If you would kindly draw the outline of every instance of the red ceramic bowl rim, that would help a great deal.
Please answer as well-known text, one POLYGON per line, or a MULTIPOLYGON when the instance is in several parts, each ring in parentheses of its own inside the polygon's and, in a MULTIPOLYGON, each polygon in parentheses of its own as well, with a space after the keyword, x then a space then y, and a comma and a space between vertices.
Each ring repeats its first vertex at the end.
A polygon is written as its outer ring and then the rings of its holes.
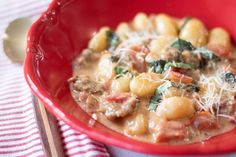
MULTIPOLYGON (((34 72, 34 67, 30 66, 34 54, 26 52, 26 57, 24 63, 24 75, 26 80, 32 91, 39 99, 51 113, 62 120, 74 129, 87 134, 89 136, 94 139, 105 143, 139 152, 151 154, 166 154, 164 155, 170 154, 174 155, 189 154, 219 154, 232 152, 236 150, 235 146, 236 144, 236 140, 230 141, 226 143, 224 147, 216 147, 212 149, 208 149, 207 145, 194 144, 180 145, 164 145, 152 144, 141 142, 136 142, 140 144, 133 147, 132 143, 128 143, 125 141, 121 141, 115 138, 110 139, 104 134, 98 130, 93 129, 89 127, 85 124, 75 119, 76 118, 64 112, 57 101, 53 100, 47 92, 43 90, 43 88, 38 81, 37 77, 34 72)), ((58 0, 53 0, 47 9, 31 27, 28 33, 28 39, 31 39, 36 33, 36 28, 41 24, 43 24, 42 20, 45 15, 52 10, 58 5, 58 0)), ((27 47, 27 51, 34 45, 28 42, 27 47)))

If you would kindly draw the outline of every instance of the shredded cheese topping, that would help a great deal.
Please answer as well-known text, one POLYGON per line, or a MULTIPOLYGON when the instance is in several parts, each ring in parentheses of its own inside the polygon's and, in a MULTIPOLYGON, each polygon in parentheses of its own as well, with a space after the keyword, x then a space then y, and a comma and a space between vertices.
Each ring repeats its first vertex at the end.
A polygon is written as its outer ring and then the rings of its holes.
POLYGON ((220 69, 215 71, 215 73, 208 76, 206 75, 201 75, 200 77, 199 84, 203 87, 204 91, 203 95, 198 94, 194 100, 202 110, 210 112, 210 113, 218 119, 218 117, 222 117, 230 119, 236 122, 235 118, 234 117, 227 114, 221 113, 220 112, 220 105, 223 104, 231 105, 235 102, 234 97, 236 90, 236 83, 230 83, 226 82, 224 78, 222 77, 225 73, 226 70, 220 69))

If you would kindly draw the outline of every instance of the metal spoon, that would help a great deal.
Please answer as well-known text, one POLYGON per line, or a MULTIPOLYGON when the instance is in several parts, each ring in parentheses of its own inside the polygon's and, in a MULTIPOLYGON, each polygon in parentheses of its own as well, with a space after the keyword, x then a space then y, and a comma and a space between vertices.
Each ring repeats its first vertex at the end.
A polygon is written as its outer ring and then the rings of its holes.
POLYGON ((11 22, 7 28, 4 34, 3 39, 3 45, 4 51, 11 61, 16 62, 22 64, 24 60, 26 50, 27 32, 33 21, 29 18, 20 18, 11 22))
MULTIPOLYGON (((4 34, 3 39, 3 45, 4 51, 10 60, 11 60, 15 63, 17 63, 22 64, 24 60, 25 56, 27 39, 27 33, 29 28, 33 22, 33 20, 29 18, 20 18, 11 22, 7 28, 4 34)), ((44 106, 39 102, 38 102, 37 98, 33 96, 34 107, 35 109, 35 113, 37 121, 40 131, 42 141, 44 146, 45 152, 48 156, 52 156, 59 157, 64 156, 62 145, 60 138, 60 137, 57 126, 57 122, 56 118, 55 118, 47 112, 44 106)))

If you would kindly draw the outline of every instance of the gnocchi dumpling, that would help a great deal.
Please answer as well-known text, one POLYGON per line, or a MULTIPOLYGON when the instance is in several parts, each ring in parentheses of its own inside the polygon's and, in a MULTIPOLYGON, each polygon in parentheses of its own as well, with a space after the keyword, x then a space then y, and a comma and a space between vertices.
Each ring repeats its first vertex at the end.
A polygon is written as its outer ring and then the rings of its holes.
POLYGON ((145 13, 138 13, 134 18, 132 25, 135 30, 137 31, 141 31, 146 30, 151 27, 151 22, 148 17, 145 13))
POLYGON ((209 40, 208 45, 222 45, 228 48, 232 47, 231 46, 230 36, 228 32, 222 28, 218 27, 213 29, 210 32, 209 40))
POLYGON ((181 89, 175 87, 171 87, 169 88, 163 93, 163 97, 168 98, 176 96, 181 96, 182 92, 181 89))
POLYGON ((114 79, 113 79, 111 87, 113 92, 129 92, 130 90, 130 83, 132 76, 129 72, 128 74, 126 74, 118 78, 114 79))
POLYGON ((172 120, 180 118, 189 117, 193 115, 195 111, 194 105, 192 101, 189 98, 185 97, 181 97, 176 96, 168 98, 167 98, 163 100, 159 106, 158 106, 156 111, 157 115, 161 117, 162 118, 169 120, 172 120))
POLYGON ((159 74, 154 73, 150 72, 148 73, 142 73, 137 76, 131 80, 130 87, 130 91, 134 94, 140 97, 149 97, 153 95, 156 89, 159 85, 163 83, 164 82, 160 79, 163 77, 159 74))
POLYGON ((99 31, 99 32, 94 35, 93 37, 89 42, 88 48, 89 46, 89 48, 96 52, 100 52, 106 49, 108 45, 107 35, 107 31, 111 30, 107 27, 102 27, 99 31))
POLYGON ((101 57, 99 61, 98 66, 97 75, 99 80, 104 81, 111 79, 115 76, 115 74, 114 69, 115 65, 112 61, 111 58, 111 54, 107 52, 104 52, 104 53, 101 57))
POLYGON ((190 19, 184 26, 180 32, 180 33, 179 37, 184 40, 191 42, 195 47, 199 47, 203 46, 207 44, 208 36, 208 32, 204 25, 200 20, 193 18, 194 19, 190 19))
POLYGON ((176 23, 172 18, 165 14, 162 14, 158 15, 155 19, 155 24, 157 33, 161 35, 176 36, 178 35, 178 28, 176 23))
POLYGON ((117 35, 119 36, 121 40, 125 40, 127 38, 127 34, 132 31, 131 30, 131 29, 129 25, 128 24, 128 23, 123 22, 119 24, 116 30, 117 35))
POLYGON ((168 46, 174 38, 173 37, 165 36, 161 36, 163 35, 159 36, 155 39, 154 39, 151 41, 149 46, 150 52, 146 57, 145 60, 148 62, 154 61, 160 58, 161 56, 165 54, 165 48, 168 47, 168 46))
POLYGON ((129 123, 127 131, 128 134, 133 135, 141 135, 146 133, 147 131, 148 126, 147 119, 146 115, 142 114, 137 114, 137 116, 130 122, 129 123))

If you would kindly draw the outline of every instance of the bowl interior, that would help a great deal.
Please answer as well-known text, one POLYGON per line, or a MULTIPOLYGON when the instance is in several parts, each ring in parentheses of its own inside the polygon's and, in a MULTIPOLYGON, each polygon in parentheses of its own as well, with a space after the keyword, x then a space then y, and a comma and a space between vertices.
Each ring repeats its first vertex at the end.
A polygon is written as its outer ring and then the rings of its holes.
POLYGON ((177 17, 192 16, 200 18, 204 22, 208 28, 219 26, 226 28, 231 34, 234 41, 236 41, 236 16, 235 12, 236 8, 236 1, 232 0, 226 2, 219 0, 192 0, 194 1, 184 0, 180 1, 176 0, 135 0, 137 1, 129 0, 125 1, 113 0, 115 1, 107 0, 100 1, 92 0, 60 0, 52 2, 49 8, 32 27, 29 33, 28 50, 24 66, 26 79, 35 94, 55 116, 63 120, 74 128, 88 134, 93 138, 100 141, 129 149, 147 153, 172 154, 197 154, 220 153, 236 150, 236 143, 232 137, 236 135, 235 130, 202 143, 191 144, 182 146, 168 146, 161 144, 150 144, 130 139, 111 130, 98 123, 91 125, 92 119, 83 111, 78 106, 71 97, 67 82, 67 80, 72 74, 72 61, 80 53, 82 49, 86 47, 89 39, 98 28, 105 25, 115 28, 118 23, 124 21, 130 21, 136 13, 142 11, 149 14, 154 13, 166 13, 177 17))

